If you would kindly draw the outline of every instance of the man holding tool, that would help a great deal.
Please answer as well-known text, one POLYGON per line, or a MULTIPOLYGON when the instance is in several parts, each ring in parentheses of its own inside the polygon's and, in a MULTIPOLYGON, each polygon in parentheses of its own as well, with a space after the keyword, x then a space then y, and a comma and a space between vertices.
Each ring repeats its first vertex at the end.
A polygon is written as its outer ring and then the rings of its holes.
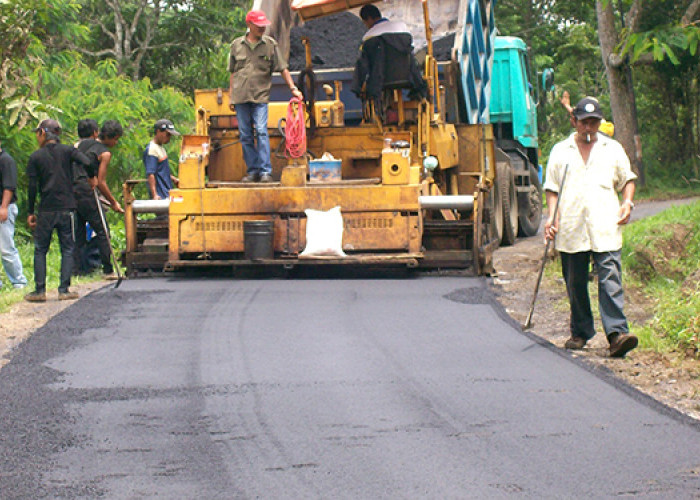
POLYGON ((596 265, 599 285, 599 309, 604 330, 610 345, 610 357, 622 357, 637 346, 638 339, 630 334, 626 318, 623 312, 623 294, 621 268, 622 226, 629 222, 632 209, 636 175, 632 172, 628 158, 620 143, 598 132, 603 116, 598 100, 586 96, 573 109, 575 131, 571 136, 555 145, 550 155, 544 187, 549 213, 545 226, 545 239, 554 239, 556 248, 561 254, 562 272, 566 285, 571 310, 570 321, 570 337, 565 344, 566 349, 581 349, 596 335, 588 290, 589 261, 592 256, 596 265), (565 190, 560 193, 563 170, 569 164, 565 190), (554 209, 560 195, 558 213, 555 218, 554 209), (622 203, 618 200, 617 191, 622 193, 622 203))
POLYGON ((77 209, 76 217, 74 263, 74 273, 83 274, 87 273, 88 267, 83 252, 87 243, 86 222, 94 229, 98 244, 105 279, 117 279, 111 260, 108 236, 109 229, 102 223, 93 191, 93 186, 109 196, 105 197, 116 212, 124 213, 124 211, 107 186, 106 181, 107 167, 112 156, 109 148, 115 146, 123 132, 121 125, 116 120, 107 120, 103 126, 98 139, 97 134, 97 123, 90 119, 83 119, 78 124, 78 133, 80 140, 76 145, 77 149, 86 155, 92 162, 89 168, 84 168, 78 163, 73 163, 73 183, 77 209))

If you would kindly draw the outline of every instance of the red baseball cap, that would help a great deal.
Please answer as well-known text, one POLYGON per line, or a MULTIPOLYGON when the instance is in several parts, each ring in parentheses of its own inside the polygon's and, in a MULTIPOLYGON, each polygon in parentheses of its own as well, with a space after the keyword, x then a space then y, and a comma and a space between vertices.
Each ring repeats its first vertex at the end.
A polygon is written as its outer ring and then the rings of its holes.
POLYGON ((264 27, 270 25, 271 23, 267 18, 264 12, 260 10, 252 10, 247 13, 245 21, 253 24, 260 27, 264 27))

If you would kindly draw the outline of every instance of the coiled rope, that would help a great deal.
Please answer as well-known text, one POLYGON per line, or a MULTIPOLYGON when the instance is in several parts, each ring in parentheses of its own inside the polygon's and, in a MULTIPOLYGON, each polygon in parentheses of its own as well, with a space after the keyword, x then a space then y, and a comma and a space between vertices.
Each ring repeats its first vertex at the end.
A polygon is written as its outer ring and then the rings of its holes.
POLYGON ((294 97, 290 100, 287 111, 285 134, 286 150, 290 158, 299 158, 303 156, 306 151, 306 137, 305 108, 303 99, 294 97))

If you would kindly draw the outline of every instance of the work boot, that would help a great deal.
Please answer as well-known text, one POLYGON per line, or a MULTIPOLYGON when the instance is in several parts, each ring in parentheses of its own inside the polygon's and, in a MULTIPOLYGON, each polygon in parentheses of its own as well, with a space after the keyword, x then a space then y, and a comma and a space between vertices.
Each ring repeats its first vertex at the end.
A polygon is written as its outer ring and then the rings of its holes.
POLYGON ((259 175, 255 173, 251 173, 244 176, 241 180, 241 182, 246 183, 250 183, 257 182, 260 180, 259 175))
POLYGON ((45 292, 40 292, 34 291, 25 295, 24 298, 26 301, 33 302, 46 302, 46 296, 45 292))
POLYGON ((627 352, 637 347, 638 343, 638 340, 636 336, 626 333, 614 333, 608 336, 608 340, 610 344, 609 353, 610 351, 610 357, 619 358, 624 357, 627 352))
POLYGON ((79 294, 77 292, 71 291, 67 291, 65 292, 59 292, 58 295, 58 299, 59 301, 66 300, 74 300, 79 298, 79 294))
POLYGON ((273 179, 271 175, 266 173, 265 173, 261 175, 259 181, 263 183, 269 183, 273 182, 273 179))
POLYGON ((572 350, 581 350, 587 344, 587 340, 581 337, 575 336, 571 336, 565 343, 564 348, 572 350))

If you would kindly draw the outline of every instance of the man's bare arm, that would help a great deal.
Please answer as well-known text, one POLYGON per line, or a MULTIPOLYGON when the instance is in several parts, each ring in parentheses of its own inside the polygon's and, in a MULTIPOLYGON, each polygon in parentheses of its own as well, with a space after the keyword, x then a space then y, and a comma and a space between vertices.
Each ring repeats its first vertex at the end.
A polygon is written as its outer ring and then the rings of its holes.
POLYGON ((106 182, 107 170, 109 164, 111 160, 111 152, 105 151, 99 156, 100 162, 97 175, 97 188, 109 202, 113 210, 120 213, 124 213, 123 209, 119 203, 112 194, 106 182))

